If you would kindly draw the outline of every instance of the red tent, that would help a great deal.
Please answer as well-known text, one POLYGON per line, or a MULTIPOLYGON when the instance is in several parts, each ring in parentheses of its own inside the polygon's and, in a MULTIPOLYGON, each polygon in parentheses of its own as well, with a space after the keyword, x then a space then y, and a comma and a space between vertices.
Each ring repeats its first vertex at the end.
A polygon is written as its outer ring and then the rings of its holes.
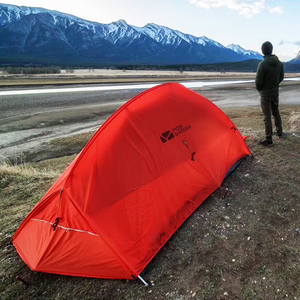
POLYGON ((128 102, 109 118, 26 218, 13 237, 13 242, 19 254, 32 270, 69 275, 105 278, 133 279, 137 277, 151 260, 180 226, 207 197, 219 188, 229 169, 238 161, 250 153, 245 141, 229 118, 209 100, 177 83, 168 83, 147 90, 128 102))

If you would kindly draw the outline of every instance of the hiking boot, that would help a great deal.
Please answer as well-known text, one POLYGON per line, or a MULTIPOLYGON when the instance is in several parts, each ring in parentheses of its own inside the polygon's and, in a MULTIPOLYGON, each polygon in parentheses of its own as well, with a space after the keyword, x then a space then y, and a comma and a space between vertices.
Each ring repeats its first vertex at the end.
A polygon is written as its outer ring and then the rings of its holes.
POLYGON ((280 139, 283 138, 283 133, 282 132, 277 134, 280 139))
POLYGON ((273 145, 273 142, 271 141, 266 140, 262 140, 261 142, 260 140, 258 144, 262 146, 269 146, 273 145))

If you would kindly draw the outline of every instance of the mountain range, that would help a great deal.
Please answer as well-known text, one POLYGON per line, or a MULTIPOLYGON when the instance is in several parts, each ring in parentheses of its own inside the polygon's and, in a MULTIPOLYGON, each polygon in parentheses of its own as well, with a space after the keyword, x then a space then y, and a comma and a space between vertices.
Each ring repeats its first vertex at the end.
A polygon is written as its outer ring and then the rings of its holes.
POLYGON ((300 63, 300 51, 299 51, 296 57, 290 61, 288 62, 291 63, 300 63))
POLYGON ((231 44, 226 47, 219 43, 204 36, 198 37, 152 23, 139 27, 127 24, 123 19, 109 24, 103 24, 84 20, 74 16, 41 8, 21 7, 10 5, 0 4, 0 65, 19 64, 49 64, 69 66, 100 66, 123 65, 150 65, 195 64, 208 64, 224 62, 236 62, 254 59, 263 60, 262 55, 254 51, 244 49, 238 45, 231 44))

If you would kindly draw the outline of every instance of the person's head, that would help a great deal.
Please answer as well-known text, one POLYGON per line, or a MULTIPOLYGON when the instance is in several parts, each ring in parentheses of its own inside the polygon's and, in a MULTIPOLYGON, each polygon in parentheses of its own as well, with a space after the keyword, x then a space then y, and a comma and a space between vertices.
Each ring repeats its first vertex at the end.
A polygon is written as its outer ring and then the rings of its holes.
POLYGON ((262 52, 264 56, 272 54, 273 49, 273 45, 268 41, 267 41, 263 43, 261 47, 262 52))

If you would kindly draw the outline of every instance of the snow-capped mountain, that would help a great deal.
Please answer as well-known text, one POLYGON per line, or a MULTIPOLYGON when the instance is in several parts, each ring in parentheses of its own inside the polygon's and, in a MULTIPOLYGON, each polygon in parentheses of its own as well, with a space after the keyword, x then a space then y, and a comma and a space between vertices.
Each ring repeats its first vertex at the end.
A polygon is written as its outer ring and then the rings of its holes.
POLYGON ((263 58, 263 56, 259 53, 255 51, 250 50, 246 50, 242 47, 239 45, 233 44, 229 44, 227 47, 227 48, 232 50, 237 53, 243 55, 245 58, 248 57, 251 59, 255 59, 262 60, 263 58))
POLYGON ((300 62, 300 51, 299 51, 296 57, 290 61, 288 62, 291 63, 295 63, 299 64, 300 62))
POLYGON ((0 4, 0 64, 19 63, 47 63, 65 65, 82 65, 89 66, 131 64, 184 64, 228 62, 242 61, 249 59, 262 59, 261 55, 253 51, 246 50, 238 46, 225 46, 204 36, 197 37, 151 23, 143 27, 132 26, 121 20, 108 24, 104 24, 87 21, 71 15, 39 8, 22 7, 0 4))

